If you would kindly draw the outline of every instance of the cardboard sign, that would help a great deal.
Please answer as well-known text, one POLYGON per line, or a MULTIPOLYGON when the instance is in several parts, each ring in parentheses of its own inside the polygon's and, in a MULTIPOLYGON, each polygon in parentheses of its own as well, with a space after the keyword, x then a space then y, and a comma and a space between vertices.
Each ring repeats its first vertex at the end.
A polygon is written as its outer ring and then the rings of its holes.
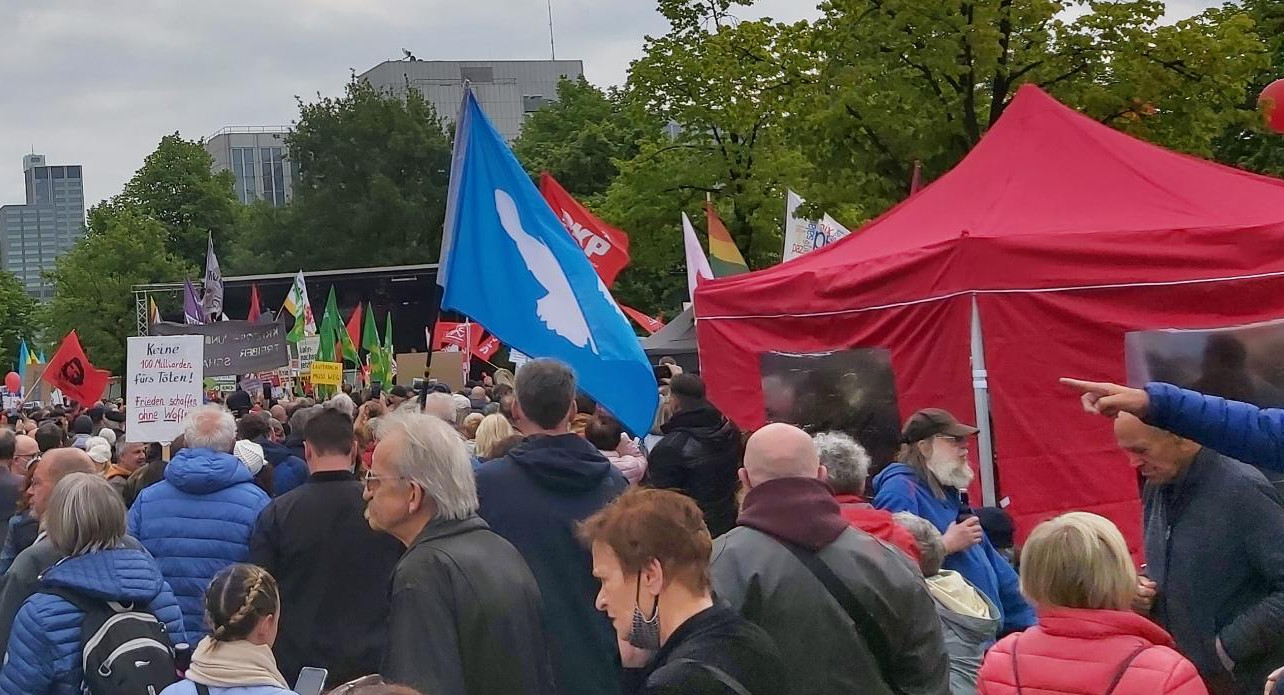
POLYGON ((342 382, 343 370, 342 363, 315 361, 311 363, 310 372, 310 379, 313 384, 318 385, 339 386, 342 382))
POLYGON ((202 404, 205 337, 200 335, 176 335, 172 336, 144 336, 127 338, 126 382, 129 395, 126 410, 126 440, 132 442, 169 442, 182 433, 183 423, 188 411, 202 404))
MULTIPOLYGON (((397 374, 395 380, 396 385, 412 386, 416 377, 422 381, 428 369, 429 353, 405 353, 396 355, 397 374)), ((385 389, 389 387, 386 383, 385 389)))
POLYGON ((432 353, 429 369, 429 377, 449 386, 452 392, 457 392, 463 389, 464 385, 463 360, 463 353, 457 352, 445 352, 440 351, 432 353))

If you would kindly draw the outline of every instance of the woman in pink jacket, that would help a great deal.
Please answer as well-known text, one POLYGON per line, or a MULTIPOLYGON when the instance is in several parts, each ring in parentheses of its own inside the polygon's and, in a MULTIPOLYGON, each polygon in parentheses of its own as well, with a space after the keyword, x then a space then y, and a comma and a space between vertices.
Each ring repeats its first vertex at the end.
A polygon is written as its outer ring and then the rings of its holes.
POLYGON ((1173 640, 1162 628, 1130 610, 1139 582, 1124 540, 1117 528, 1105 518, 1085 512, 1071 512, 1038 525, 1029 538, 1021 554, 1021 590, 1038 609, 1038 626, 1002 639, 987 654, 978 677, 979 695, 1208 695, 1193 664, 1174 650, 1173 640))
POLYGON ((600 408, 598 412, 586 424, 584 436, 588 442, 594 446, 618 469, 623 473, 630 485, 636 485, 646 471, 647 461, 640 449, 634 441, 626 436, 620 423, 600 408))

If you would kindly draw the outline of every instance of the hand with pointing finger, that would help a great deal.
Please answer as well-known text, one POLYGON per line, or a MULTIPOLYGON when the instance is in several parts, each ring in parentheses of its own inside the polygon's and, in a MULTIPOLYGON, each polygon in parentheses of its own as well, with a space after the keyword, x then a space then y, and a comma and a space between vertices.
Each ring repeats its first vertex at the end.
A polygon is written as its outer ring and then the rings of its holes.
POLYGON ((1060 383, 1082 392, 1081 400, 1085 411, 1113 418, 1120 413, 1128 413, 1139 418, 1144 418, 1149 405, 1149 396, 1144 390, 1103 382, 1091 382, 1068 378, 1061 378, 1060 383))

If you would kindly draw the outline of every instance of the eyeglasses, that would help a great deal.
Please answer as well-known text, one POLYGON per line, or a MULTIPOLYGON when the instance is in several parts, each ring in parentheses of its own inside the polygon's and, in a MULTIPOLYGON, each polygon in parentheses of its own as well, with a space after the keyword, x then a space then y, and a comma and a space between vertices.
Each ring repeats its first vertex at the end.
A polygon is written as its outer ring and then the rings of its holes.
POLYGON ((967 445, 968 438, 964 436, 960 436, 944 434, 939 434, 934 436, 934 438, 949 441, 953 443, 957 446, 962 447, 967 445))
POLYGON ((368 470, 363 477, 364 487, 372 492, 378 489, 382 481, 389 480, 409 480, 409 478, 404 476, 384 476, 376 475, 372 470, 368 470))

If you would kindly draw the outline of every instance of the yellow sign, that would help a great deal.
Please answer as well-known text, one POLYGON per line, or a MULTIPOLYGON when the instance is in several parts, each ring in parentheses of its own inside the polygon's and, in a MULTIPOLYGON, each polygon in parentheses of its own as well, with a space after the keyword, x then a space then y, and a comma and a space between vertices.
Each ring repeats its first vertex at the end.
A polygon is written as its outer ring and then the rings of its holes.
POLYGON ((310 379, 313 384, 318 385, 325 385, 336 386, 340 385, 342 381, 343 367, 342 363, 313 361, 310 366, 310 379))

